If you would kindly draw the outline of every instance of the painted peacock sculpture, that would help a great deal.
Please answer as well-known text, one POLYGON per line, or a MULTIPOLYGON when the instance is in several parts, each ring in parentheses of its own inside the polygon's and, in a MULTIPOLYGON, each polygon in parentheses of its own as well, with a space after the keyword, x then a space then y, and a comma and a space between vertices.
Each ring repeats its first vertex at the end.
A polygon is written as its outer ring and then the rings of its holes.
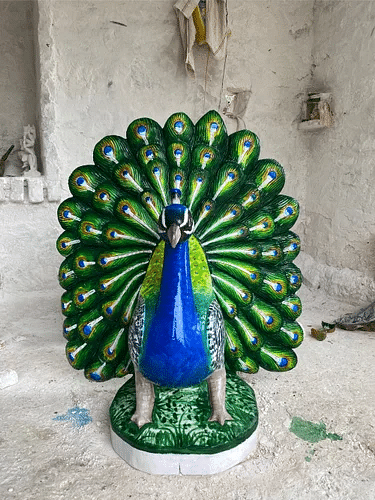
POLYGON ((222 424, 231 418, 225 407, 226 371, 254 373, 261 367, 267 370, 288 371, 296 365, 297 359, 293 349, 299 346, 303 338, 302 326, 296 321, 301 312, 301 303, 296 293, 301 285, 301 272, 292 262, 300 251, 300 239, 290 230, 299 215, 298 203, 291 197, 280 194, 285 180, 284 170, 276 160, 259 158, 260 148, 258 137, 250 130, 241 130, 228 136, 224 122, 218 112, 210 111, 198 120, 195 126, 185 113, 176 113, 169 117, 163 128, 151 118, 140 118, 129 124, 125 138, 113 135, 105 137, 94 147, 93 164, 79 167, 70 174, 69 185, 72 196, 61 203, 57 214, 63 230, 56 247, 65 258, 59 270, 59 282, 65 290, 62 296, 62 312, 66 317, 63 328, 68 361, 75 369, 83 369, 88 379, 98 382, 135 373, 136 409, 131 419, 140 427, 151 421, 155 397, 154 386, 181 388, 207 381, 213 420, 222 424))

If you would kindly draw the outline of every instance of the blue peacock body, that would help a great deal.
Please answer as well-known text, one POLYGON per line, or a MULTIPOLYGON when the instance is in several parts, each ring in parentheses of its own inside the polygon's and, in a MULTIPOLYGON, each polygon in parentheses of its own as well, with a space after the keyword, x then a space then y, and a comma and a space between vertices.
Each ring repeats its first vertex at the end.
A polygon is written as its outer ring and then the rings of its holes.
POLYGON ((56 247, 65 258, 59 270, 59 282, 65 290, 62 296, 62 312, 66 316, 63 327, 68 361, 75 369, 83 369, 88 380, 102 381, 132 373, 135 367, 147 379, 156 384, 169 387, 184 387, 197 384, 225 365, 228 370, 256 373, 260 366, 268 370, 285 371, 293 368, 297 361, 294 349, 303 341, 303 330, 297 320, 301 312, 301 302, 296 294, 302 282, 300 270, 292 263, 300 249, 300 239, 291 229, 298 216, 298 203, 291 197, 280 194, 285 182, 284 170, 276 160, 259 159, 260 149, 258 137, 247 129, 228 136, 224 122, 218 112, 210 111, 194 124, 185 113, 174 113, 162 127, 150 118, 135 119, 128 127, 125 138, 112 135, 103 138, 94 148, 93 164, 79 167, 70 174, 69 185, 72 196, 60 204, 57 214, 63 230, 56 247))

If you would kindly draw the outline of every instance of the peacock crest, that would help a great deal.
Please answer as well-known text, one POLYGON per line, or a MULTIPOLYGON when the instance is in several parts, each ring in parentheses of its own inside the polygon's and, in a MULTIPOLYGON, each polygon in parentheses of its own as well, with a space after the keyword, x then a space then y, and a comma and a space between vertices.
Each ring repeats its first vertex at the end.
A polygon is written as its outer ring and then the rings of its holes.
POLYGON ((84 369, 85 376, 90 380, 103 381, 130 373, 134 370, 128 346, 129 331, 136 321, 139 332, 146 318, 140 314, 140 292, 152 302, 157 284, 162 280, 166 225, 165 218, 182 216, 182 238, 189 239, 191 281, 196 294, 203 299, 211 288, 224 320, 225 332, 225 365, 228 370, 255 373, 261 367, 267 370, 288 371, 298 362, 294 350, 303 341, 303 330, 297 319, 301 313, 301 302, 296 294, 302 283, 301 271, 292 263, 300 250, 300 239, 291 229, 299 214, 298 203, 293 198, 280 194, 285 182, 284 168, 274 159, 259 159, 260 149, 258 137, 250 130, 241 130, 228 136, 224 122, 218 112, 210 111, 198 120, 195 126, 185 113, 176 113, 169 117, 163 128, 151 118, 140 118, 129 124, 125 138, 113 135, 105 137, 95 145, 92 164, 79 167, 69 176, 69 188, 72 196, 61 203, 58 210, 58 219, 64 231, 57 241, 58 252, 65 257, 59 271, 59 283, 65 290, 60 301, 65 318, 62 334, 67 339, 66 356, 73 368, 84 369))

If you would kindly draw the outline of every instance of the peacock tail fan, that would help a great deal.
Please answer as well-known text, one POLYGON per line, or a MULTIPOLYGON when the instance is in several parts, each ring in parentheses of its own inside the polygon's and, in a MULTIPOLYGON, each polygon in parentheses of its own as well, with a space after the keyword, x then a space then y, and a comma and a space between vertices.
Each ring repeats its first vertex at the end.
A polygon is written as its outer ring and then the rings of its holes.
POLYGON ((297 293, 302 283, 302 274, 293 262, 300 250, 300 239, 291 229, 298 217, 300 207, 294 198, 281 194, 285 181, 284 168, 274 159, 259 159, 260 144, 255 132, 242 130, 229 135, 222 117, 215 111, 209 111, 194 124, 184 112, 177 112, 170 116, 162 127, 153 119, 145 117, 134 120, 127 128, 126 138, 115 135, 106 136, 94 146, 93 164, 81 166, 72 171, 68 181, 71 197, 62 202, 58 209, 58 219, 63 231, 56 243, 57 249, 64 259, 57 275, 63 290, 61 308, 64 316, 63 335, 67 341, 66 356, 73 369, 82 369, 89 380, 102 381, 127 375, 134 372, 128 348, 128 332, 141 288, 146 289, 160 281, 163 263, 163 253, 158 228, 158 221, 164 207, 176 201, 173 197, 178 193, 179 201, 190 209, 194 222, 194 245, 198 245, 208 263, 213 292, 222 310, 226 333, 225 356, 227 370, 255 373, 261 367, 267 370, 285 371, 295 367, 297 360, 294 350, 303 341, 303 329, 297 320, 303 310, 297 293))

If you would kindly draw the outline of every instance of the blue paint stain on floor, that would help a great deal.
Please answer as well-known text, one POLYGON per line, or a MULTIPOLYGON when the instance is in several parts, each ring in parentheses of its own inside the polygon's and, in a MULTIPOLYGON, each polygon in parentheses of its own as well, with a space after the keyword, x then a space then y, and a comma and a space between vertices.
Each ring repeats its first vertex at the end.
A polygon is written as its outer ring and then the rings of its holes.
POLYGON ((72 421, 72 427, 82 427, 92 422, 92 418, 89 414, 89 410, 84 408, 79 408, 78 406, 69 409, 65 415, 59 415, 53 418, 53 420, 64 421, 72 421))

